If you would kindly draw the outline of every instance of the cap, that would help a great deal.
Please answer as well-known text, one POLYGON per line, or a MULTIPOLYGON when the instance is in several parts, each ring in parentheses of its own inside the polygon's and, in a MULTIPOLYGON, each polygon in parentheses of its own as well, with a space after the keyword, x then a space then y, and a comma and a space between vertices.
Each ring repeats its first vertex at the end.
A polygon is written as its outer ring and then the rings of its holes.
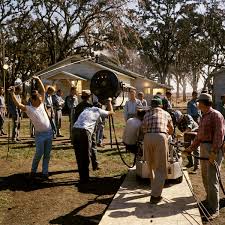
POLYGON ((151 108, 148 106, 137 106, 136 109, 138 111, 147 111, 151 108))
POLYGON ((197 101, 203 101, 201 100, 206 101, 204 100, 211 102, 212 102, 212 96, 211 95, 206 93, 202 93, 202 95, 201 93, 197 101))
POLYGON ((174 115, 177 123, 181 118, 182 116, 182 112, 178 110, 177 109, 174 113, 174 115))
POLYGON ((158 106, 162 105, 162 99, 158 98, 153 98, 151 101, 151 105, 158 105, 158 106))
POLYGON ((82 90, 82 92, 81 96, 86 97, 90 96, 91 95, 91 91, 89 90, 82 90))

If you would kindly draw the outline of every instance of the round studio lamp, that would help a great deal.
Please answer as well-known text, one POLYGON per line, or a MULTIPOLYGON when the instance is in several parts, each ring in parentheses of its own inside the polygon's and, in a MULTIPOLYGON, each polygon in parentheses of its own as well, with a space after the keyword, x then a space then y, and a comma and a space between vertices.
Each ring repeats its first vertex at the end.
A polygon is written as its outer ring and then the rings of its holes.
POLYGON ((4 64, 3 67, 4 70, 8 70, 9 66, 10 65, 4 64))
POLYGON ((101 70, 94 74, 94 75, 91 80, 90 89, 93 94, 97 96, 99 101, 103 101, 109 98, 109 97, 113 98, 117 98, 120 94, 122 89, 121 86, 121 81, 120 83, 116 75, 112 72, 108 70, 101 70))

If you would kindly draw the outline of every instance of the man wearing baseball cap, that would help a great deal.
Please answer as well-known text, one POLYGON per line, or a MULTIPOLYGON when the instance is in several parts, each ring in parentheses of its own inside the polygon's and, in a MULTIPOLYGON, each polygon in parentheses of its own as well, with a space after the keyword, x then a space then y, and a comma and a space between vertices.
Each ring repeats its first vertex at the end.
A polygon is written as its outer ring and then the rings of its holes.
POLYGON ((151 195, 150 204, 156 204, 161 201, 162 197, 161 196, 162 190, 166 179, 167 173, 167 165, 168 143, 168 134, 172 135, 174 130, 173 126, 172 119, 169 113, 162 109, 163 105, 162 104, 162 100, 159 98, 154 98, 151 102, 151 109, 145 115, 143 120, 142 125, 144 136, 144 147, 145 155, 147 160, 151 182, 151 195))
POLYGON ((199 128, 197 135, 191 146, 186 149, 184 153, 189 154, 200 145, 200 157, 210 158, 207 160, 201 160, 202 179, 206 193, 206 198, 205 205, 210 214, 211 214, 210 219, 213 219, 219 215, 219 185, 218 176, 216 171, 216 167, 213 165, 216 161, 220 169, 223 158, 222 148, 224 137, 224 118, 220 112, 212 108, 212 96, 206 93, 202 93, 198 99, 199 104, 198 106, 202 113, 202 117, 200 121, 199 128))

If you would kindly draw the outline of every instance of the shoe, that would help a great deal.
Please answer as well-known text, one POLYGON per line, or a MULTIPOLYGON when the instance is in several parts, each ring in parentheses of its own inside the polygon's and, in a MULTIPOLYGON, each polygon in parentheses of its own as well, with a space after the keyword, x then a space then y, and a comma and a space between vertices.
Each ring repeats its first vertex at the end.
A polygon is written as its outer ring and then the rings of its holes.
POLYGON ((29 177, 31 179, 33 179, 37 177, 38 176, 37 173, 33 172, 30 172, 29 177))
POLYGON ((93 171, 100 170, 101 169, 98 165, 93 167, 93 171))
POLYGON ((160 196, 156 197, 152 196, 151 195, 150 204, 155 204, 159 203, 162 199, 162 197, 160 196))
POLYGON ((199 169, 198 165, 197 167, 195 167, 194 166, 193 171, 197 171, 199 169))
POLYGON ((57 137, 65 137, 63 135, 59 134, 58 133, 57 137))
POLYGON ((41 177, 42 180, 49 180, 49 174, 42 174, 41 177))
POLYGON ((7 135, 2 129, 1 134, 3 135, 7 135))
POLYGON ((16 139, 17 142, 21 142, 21 139, 17 138, 16 139))
POLYGON ((12 142, 14 144, 18 143, 19 142, 15 139, 13 139, 12 142))
POLYGON ((210 220, 212 220, 219 216, 219 212, 214 212, 216 213, 212 213, 208 218, 210 220))
POLYGON ((97 146, 98 147, 104 148, 106 146, 104 144, 98 143, 97 146))
POLYGON ((191 163, 189 163, 184 167, 189 168, 193 167, 193 164, 191 163))

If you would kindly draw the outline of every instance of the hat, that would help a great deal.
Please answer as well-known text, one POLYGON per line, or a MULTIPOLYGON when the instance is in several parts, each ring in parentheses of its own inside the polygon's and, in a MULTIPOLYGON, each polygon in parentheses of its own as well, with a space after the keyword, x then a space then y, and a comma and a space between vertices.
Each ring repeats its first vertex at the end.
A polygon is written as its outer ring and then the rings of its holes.
POLYGON ((178 110, 177 109, 174 113, 174 115, 177 123, 181 118, 182 116, 182 112, 178 110))
POLYGON ((211 95, 206 93, 202 93, 201 95, 200 93, 199 99, 198 97, 197 101, 207 101, 212 102, 212 96, 211 95))
POLYGON ((167 90, 166 93, 168 95, 172 95, 171 91, 169 90, 167 90))
POLYGON ((90 96, 91 95, 91 91, 89 90, 82 90, 82 92, 81 96, 86 97, 90 96))
POLYGON ((151 105, 155 105, 156 106, 157 105, 158 106, 162 105, 162 99, 158 98, 153 98, 151 101, 151 105))

